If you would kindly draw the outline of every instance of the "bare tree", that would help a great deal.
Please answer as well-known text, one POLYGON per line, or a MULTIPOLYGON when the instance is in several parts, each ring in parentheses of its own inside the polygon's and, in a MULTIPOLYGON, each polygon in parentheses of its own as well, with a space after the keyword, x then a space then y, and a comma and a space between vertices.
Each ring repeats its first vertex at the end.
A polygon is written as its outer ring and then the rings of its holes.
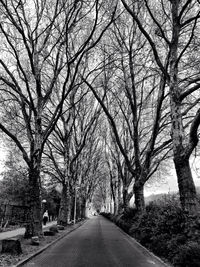
POLYGON ((142 14, 138 11, 138 3, 122 0, 123 5, 135 22, 137 23, 138 27, 150 45, 155 60, 169 88, 171 123, 171 137, 172 135, 174 161, 178 182, 181 203, 184 210, 187 210, 192 213, 197 211, 196 192, 190 166, 189 159, 198 142, 198 130, 200 122, 200 110, 196 105, 199 101, 198 91, 200 87, 199 82, 199 70, 195 67, 195 63, 199 64, 199 48, 197 45, 199 38, 198 34, 200 17, 198 1, 156 1, 156 2, 144 0, 143 5, 140 1, 139 5, 142 5, 142 14), (189 104, 193 119, 190 118, 190 122, 188 123, 187 113, 183 112, 183 108, 189 104), (185 125, 189 123, 189 130, 185 130, 185 125), (144 16, 146 19, 146 23, 144 23, 144 16), (156 3, 156 9, 154 8, 156 3))
POLYGON ((99 107, 95 105, 94 97, 83 88, 83 91, 80 87, 76 92, 71 94, 68 100, 66 99, 61 116, 54 130, 48 140, 44 154, 48 157, 45 162, 52 161, 47 165, 45 163, 43 171, 53 177, 56 182, 62 184, 62 192, 59 216, 58 221, 59 224, 68 224, 71 219, 72 201, 72 197, 73 193, 76 193, 76 187, 79 186, 80 178, 82 181, 82 186, 87 175, 85 174, 81 179, 80 176, 80 172, 83 172, 84 168, 89 168, 87 164, 94 164, 92 156, 90 154, 90 162, 86 161, 82 155, 89 144, 88 143, 95 131, 100 111, 99 107))
POLYGON ((42 235, 42 230, 40 188, 40 181, 41 159, 45 143, 56 124, 62 112, 62 108, 64 100, 75 87, 74 82, 76 78, 79 68, 89 52, 99 41, 106 30, 109 26, 113 18, 109 21, 104 19, 105 11, 104 7, 100 1, 69 1, 65 2, 55 1, 20 1, 10 0, 8 1, 0 0, 0 12, 1 20, 0 24, 1 38, 0 78, 1 84, 1 118, 0 129, 14 141, 22 153, 29 170, 30 200, 29 198, 30 209, 29 220, 27 224, 25 236, 42 235), (60 96, 54 100, 55 95, 60 96))
POLYGON ((89 207, 92 202, 93 195, 100 180, 102 180, 105 176, 105 172, 103 158, 103 149, 101 141, 95 133, 92 137, 91 135, 90 141, 85 148, 81 158, 80 157, 79 166, 79 177, 81 204, 81 217, 86 218, 84 217, 88 217, 88 211, 89 207))
POLYGON ((144 185, 151 176, 157 169, 160 163, 168 154, 170 150, 170 137, 165 135, 169 130, 169 111, 167 107, 167 98, 166 81, 165 77, 158 72, 152 59, 149 48, 146 45, 146 41, 138 30, 136 23, 123 14, 118 17, 109 33, 110 38, 106 47, 105 43, 102 52, 102 69, 92 73, 89 73, 87 77, 83 79, 94 94, 101 105, 109 121, 115 137, 115 141, 124 158, 126 166, 124 166, 124 189, 123 194, 128 196, 128 187, 134 180, 132 194, 135 194, 135 202, 138 212, 143 212, 145 208, 144 197, 144 185), (102 91, 106 95, 104 102, 99 95, 102 91))
MULTIPOLYGON (((110 179, 111 198, 112 198, 114 205, 114 213, 117 214, 124 210, 126 210, 129 206, 130 199, 131 199, 133 195, 133 191, 130 188, 133 178, 132 174, 131 173, 128 169, 125 161, 119 149, 117 143, 116 145, 115 137, 112 131, 112 128, 108 126, 110 128, 107 134, 107 136, 105 136, 104 135, 106 151, 105 149, 106 158, 106 162, 108 167, 108 172, 110 179)), ((130 144, 131 144, 129 137, 127 138, 126 139, 123 135, 123 130, 120 134, 123 136, 123 142, 124 140, 123 147, 124 145, 126 151, 130 148, 130 144)))

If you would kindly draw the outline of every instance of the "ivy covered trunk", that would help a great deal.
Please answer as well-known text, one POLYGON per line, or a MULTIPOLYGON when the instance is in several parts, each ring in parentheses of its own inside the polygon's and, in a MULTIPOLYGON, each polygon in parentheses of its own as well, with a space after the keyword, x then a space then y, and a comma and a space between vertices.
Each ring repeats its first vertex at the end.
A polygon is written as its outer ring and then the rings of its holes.
POLYGON ((136 209, 139 214, 143 213, 145 211, 145 207, 144 192, 144 186, 141 184, 137 184, 137 182, 136 182, 133 189, 135 198, 135 203, 136 209))
POLYGON ((27 202, 29 207, 27 216, 27 220, 25 233, 24 238, 29 238, 33 236, 40 236, 43 234, 42 231, 42 207, 41 203, 40 184, 40 172, 39 168, 35 167, 36 168, 30 168, 29 173, 29 194, 27 202))
POLYGON ((70 196, 69 183, 67 182, 68 183, 63 183, 63 187, 62 192, 60 206, 58 218, 58 224, 62 225, 66 225, 69 224, 71 215, 71 200, 70 196))

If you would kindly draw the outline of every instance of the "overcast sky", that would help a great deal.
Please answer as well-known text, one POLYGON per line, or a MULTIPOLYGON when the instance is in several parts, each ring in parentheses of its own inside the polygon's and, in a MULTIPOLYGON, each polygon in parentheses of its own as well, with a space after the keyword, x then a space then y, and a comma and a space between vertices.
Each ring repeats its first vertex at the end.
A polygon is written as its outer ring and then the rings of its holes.
MULTIPOLYGON (((166 177, 165 180, 160 183, 156 183, 150 186, 146 187, 145 188, 145 196, 147 196, 153 194, 166 193, 171 192, 178 191, 178 188, 177 179, 174 167, 172 162, 171 167, 171 176, 166 177)), ((192 168, 193 178, 196 186, 200 186, 200 165, 198 169, 198 165, 199 161, 197 158, 194 162, 194 160, 192 161, 191 159, 190 163, 192 168)))

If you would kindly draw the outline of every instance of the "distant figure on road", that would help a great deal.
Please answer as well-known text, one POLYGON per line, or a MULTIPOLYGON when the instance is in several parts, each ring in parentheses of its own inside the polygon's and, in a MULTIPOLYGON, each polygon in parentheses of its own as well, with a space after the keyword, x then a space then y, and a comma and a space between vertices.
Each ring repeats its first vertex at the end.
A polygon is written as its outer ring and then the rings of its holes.
POLYGON ((45 226, 48 220, 48 211, 45 211, 43 215, 43 223, 45 226))

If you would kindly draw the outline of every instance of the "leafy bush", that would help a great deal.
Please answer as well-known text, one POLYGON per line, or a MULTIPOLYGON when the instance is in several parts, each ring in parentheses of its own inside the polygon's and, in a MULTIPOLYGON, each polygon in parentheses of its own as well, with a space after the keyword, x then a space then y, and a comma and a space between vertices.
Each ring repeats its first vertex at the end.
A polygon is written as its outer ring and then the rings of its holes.
MULTIPOLYGON (((190 252, 190 246, 186 245, 188 241, 196 242, 200 237, 200 221, 197 216, 190 216, 186 213, 183 212, 178 201, 176 196, 166 196, 162 199, 151 203, 146 207, 146 212, 138 220, 134 222, 130 230, 130 234, 136 238, 140 243, 148 248, 152 251, 159 256, 167 259, 173 262, 176 257, 181 258, 181 254, 180 247, 188 249, 188 256, 190 252)), ((193 265, 196 266, 200 266, 200 265, 193 265)))
POLYGON ((200 244, 199 244, 196 242, 189 242, 179 247, 179 250, 175 257, 174 256, 173 262, 174 266, 179 267, 199 267, 200 265, 200 244))
POLYGON ((182 211, 177 195, 165 195, 162 199, 149 203, 144 214, 138 215, 135 209, 130 208, 125 211, 122 214, 115 216, 111 214, 107 214, 104 216, 113 221, 126 232, 135 238, 143 245, 160 257, 168 260, 177 267, 200 267, 200 218, 197 216, 192 216, 187 213, 182 211))
POLYGON ((120 219, 116 224, 127 233, 129 233, 130 229, 132 225, 132 223, 131 222, 127 222, 122 219, 120 219))
POLYGON ((99 213, 103 216, 112 221, 118 226, 122 229, 127 233, 129 233, 129 231, 132 225, 132 221, 128 220, 125 220, 124 218, 124 214, 122 214, 116 215, 116 216, 110 213, 109 213, 101 212, 103 213, 99 213))
POLYGON ((132 221, 134 217, 135 218, 137 215, 137 210, 134 208, 128 207, 128 209, 127 207, 123 213, 122 212, 122 216, 121 218, 126 221, 132 221))

